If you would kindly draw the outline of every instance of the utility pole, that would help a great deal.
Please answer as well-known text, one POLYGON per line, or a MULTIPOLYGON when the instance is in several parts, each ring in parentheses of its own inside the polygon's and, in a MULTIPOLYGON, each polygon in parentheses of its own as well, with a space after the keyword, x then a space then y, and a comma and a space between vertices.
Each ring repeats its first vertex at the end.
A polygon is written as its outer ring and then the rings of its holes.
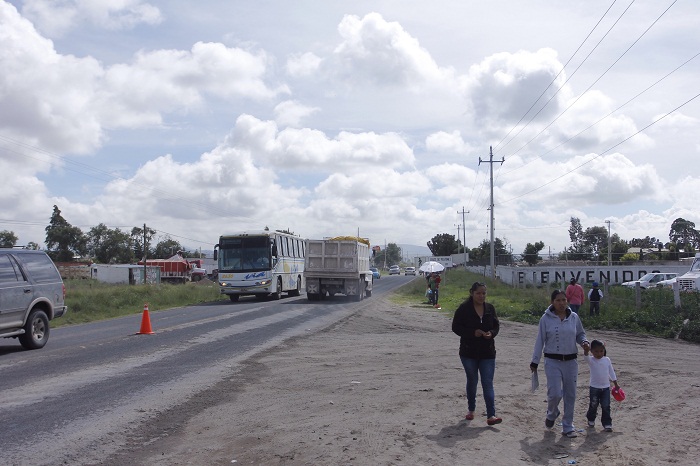
MULTIPOLYGON (((469 213, 469 211, 465 212, 464 205, 461 212, 462 216, 462 228, 463 240, 464 264, 465 270, 467 266, 466 238, 466 232, 465 217, 465 213, 469 213)), ((459 231, 458 229, 458 233, 459 235, 459 231)), ((458 213, 460 213, 459 210, 458 213)))
MULTIPOLYGON (((490 158, 488 162, 490 165, 490 236, 490 256, 491 278, 495 280, 495 254, 494 231, 494 223, 495 219, 494 212, 493 181, 493 163, 499 163, 499 161, 493 161, 493 157, 492 146, 490 146, 490 158)), ((483 162, 479 156, 479 165, 483 162)), ((502 164, 504 161, 504 157, 500 162, 502 164)), ((488 161, 483 161, 485 163, 488 161)))
MULTIPOLYGON (((457 237, 458 241, 461 237, 460 234, 460 231, 461 225, 459 224, 454 225, 457 226, 458 232, 457 237)), ((457 253, 459 254, 459 246, 458 249, 457 253)))
POLYGON ((147 267, 146 263, 147 259, 147 246, 146 242, 147 236, 146 224, 144 222, 144 227, 143 232, 144 236, 143 241, 143 251, 144 273, 144 284, 147 284, 147 267))
POLYGON ((611 250, 611 237, 610 233, 611 229, 611 220, 607 220, 604 222, 608 224, 608 264, 606 265, 610 266, 612 265, 611 250))
POLYGON ((385 238, 384 247, 384 267, 382 268, 386 269, 387 263, 387 255, 386 244, 386 240, 385 238))

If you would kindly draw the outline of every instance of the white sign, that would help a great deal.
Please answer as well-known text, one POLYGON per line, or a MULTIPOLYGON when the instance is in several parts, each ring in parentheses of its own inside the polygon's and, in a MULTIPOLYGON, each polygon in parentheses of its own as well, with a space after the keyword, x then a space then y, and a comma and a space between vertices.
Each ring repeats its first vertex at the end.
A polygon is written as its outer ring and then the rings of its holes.
POLYGON ((439 263, 446 268, 453 268, 453 262, 451 256, 423 256, 419 258, 416 258, 420 260, 420 264, 430 261, 434 261, 439 263))

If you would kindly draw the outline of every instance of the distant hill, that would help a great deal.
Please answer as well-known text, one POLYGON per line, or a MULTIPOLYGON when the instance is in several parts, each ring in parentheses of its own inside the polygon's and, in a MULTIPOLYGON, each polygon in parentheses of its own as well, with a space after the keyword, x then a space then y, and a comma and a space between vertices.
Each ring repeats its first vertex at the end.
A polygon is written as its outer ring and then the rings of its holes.
POLYGON ((396 244, 401 248, 402 254, 405 258, 410 258, 422 256, 428 256, 432 255, 431 251, 427 246, 423 246, 403 244, 396 244))

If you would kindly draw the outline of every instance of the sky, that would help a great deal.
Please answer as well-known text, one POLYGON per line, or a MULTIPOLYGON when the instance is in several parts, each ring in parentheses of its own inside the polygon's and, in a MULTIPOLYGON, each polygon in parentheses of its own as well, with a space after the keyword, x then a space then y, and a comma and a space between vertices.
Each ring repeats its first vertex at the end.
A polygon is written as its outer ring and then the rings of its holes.
POLYGON ((390 243, 425 246, 437 234, 459 235, 470 249, 489 239, 491 229, 517 255, 529 243, 544 242, 544 253, 556 253, 572 245, 568 233, 571 217, 579 218, 583 228, 602 226, 626 240, 651 236, 667 242, 672 221, 680 217, 700 225, 700 96, 700 2, 686 0, 568 1, 520 0, 407 2, 382 0, 343 2, 282 1, 0 0, 0 230, 14 231, 20 243, 42 243, 55 204, 69 223, 87 232, 100 223, 127 231, 145 225, 191 249, 211 250, 221 234, 247 230, 287 229, 307 239, 359 234, 379 246, 390 243))

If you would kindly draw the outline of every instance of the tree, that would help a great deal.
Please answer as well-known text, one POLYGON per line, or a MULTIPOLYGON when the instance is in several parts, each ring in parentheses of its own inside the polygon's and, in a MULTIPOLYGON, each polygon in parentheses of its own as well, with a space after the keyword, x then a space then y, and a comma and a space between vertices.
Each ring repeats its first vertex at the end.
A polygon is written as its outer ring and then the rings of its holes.
POLYGON ((17 236, 12 231, 4 230, 0 232, 0 247, 5 248, 11 248, 15 246, 18 240, 17 236))
POLYGON ((669 236, 670 241, 676 244, 677 249, 683 249, 687 252, 691 252, 700 247, 700 233, 695 228, 695 224, 682 218, 677 218, 672 224, 670 229, 669 236))
POLYGON ((151 250, 148 246, 157 232, 151 228, 145 227, 146 237, 144 246, 144 229, 136 227, 131 229, 131 240, 134 250, 134 255, 136 258, 143 259, 146 254, 149 258, 153 255, 151 250))
POLYGON ((538 256, 540 251, 544 248, 544 243, 540 241, 534 244, 528 243, 527 244, 523 252, 523 259, 530 265, 535 265, 542 258, 538 256))
POLYGON ((433 237, 432 240, 427 242, 427 245, 433 256, 449 256, 458 252, 458 250, 460 243, 455 239, 455 235, 444 233, 443 234, 439 234, 433 237))
POLYGON ((608 231, 606 227, 600 226, 588 227, 584 232, 581 244, 581 249, 579 252, 585 254, 585 259, 590 260, 595 260, 600 258, 604 252, 607 252, 608 231))
POLYGON ((179 242, 173 239, 166 235, 165 238, 158 242, 154 250, 153 254, 155 258, 165 259, 173 256, 179 251, 183 251, 183 248, 179 242))
POLYGON ((102 223, 94 227, 87 233, 89 251, 98 263, 129 263, 133 262, 134 256, 131 245, 131 237, 128 233, 124 232, 119 229, 110 229, 102 223))
POLYGON ((647 248, 658 248, 661 242, 657 238, 653 237, 646 236, 645 238, 634 238, 628 242, 630 247, 647 248))
MULTIPOLYGON (((486 265, 490 264, 491 244, 489 240, 483 240, 479 246, 470 250, 470 263, 474 263, 477 265, 486 265)), ((506 264, 512 262, 512 255, 506 248, 505 241, 495 237, 494 244, 495 264, 506 264)))
POLYGON ((54 204, 52 215, 49 224, 46 228, 46 237, 45 241, 48 255, 56 262, 68 262, 73 260, 75 256, 81 256, 86 254, 87 250, 87 240, 80 228, 74 227, 65 220, 61 215, 60 209, 54 204))
MULTIPOLYGON (((624 257, 631 246, 627 241, 621 239, 617 233, 616 233, 611 236, 611 254, 610 254, 612 261, 619 261, 621 257, 624 257)), ((605 252, 607 258, 607 249, 605 252)), ((611 263, 607 265, 612 265, 611 263)))
POLYGON ((385 250, 386 260, 387 265, 392 265, 401 263, 401 250, 399 246, 395 243, 388 243, 385 250))

